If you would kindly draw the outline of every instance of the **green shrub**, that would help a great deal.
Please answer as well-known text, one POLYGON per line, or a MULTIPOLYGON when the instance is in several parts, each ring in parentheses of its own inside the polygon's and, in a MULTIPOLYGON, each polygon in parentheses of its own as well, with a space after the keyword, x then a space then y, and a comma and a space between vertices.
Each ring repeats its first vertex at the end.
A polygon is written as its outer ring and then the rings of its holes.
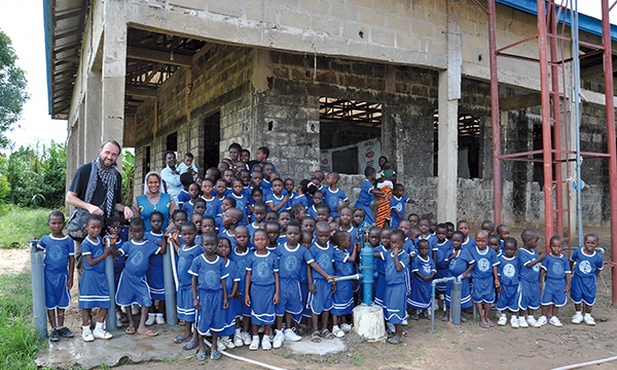
POLYGON ((46 225, 48 216, 51 211, 50 209, 40 208, 35 209, 18 207, 13 205, 5 205, 0 208, 0 231, 0 248, 15 248, 26 247, 32 237, 39 239, 50 232, 46 225))

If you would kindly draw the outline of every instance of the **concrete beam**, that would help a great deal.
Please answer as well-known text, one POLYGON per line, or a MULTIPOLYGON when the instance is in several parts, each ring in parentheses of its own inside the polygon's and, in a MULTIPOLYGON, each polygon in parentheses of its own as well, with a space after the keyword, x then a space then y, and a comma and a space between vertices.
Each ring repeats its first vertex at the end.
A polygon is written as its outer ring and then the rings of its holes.
POLYGON ((500 99, 499 108, 503 111, 508 111, 521 109, 531 107, 537 106, 541 105, 540 97, 540 93, 531 93, 529 94, 516 95, 506 98, 500 99))
POLYGON ((179 54, 171 52, 161 51, 130 46, 127 49, 127 58, 132 59, 153 62, 175 65, 190 68, 192 64, 192 58, 191 56, 179 54))

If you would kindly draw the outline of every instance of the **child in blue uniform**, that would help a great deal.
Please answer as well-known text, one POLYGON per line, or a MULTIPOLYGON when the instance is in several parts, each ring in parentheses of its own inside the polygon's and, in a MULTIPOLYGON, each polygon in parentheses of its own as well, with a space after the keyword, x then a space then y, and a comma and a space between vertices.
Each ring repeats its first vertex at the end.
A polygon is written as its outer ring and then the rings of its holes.
MULTIPOLYGON (((148 336, 155 336, 159 334, 151 329, 146 328, 145 324, 152 301, 146 278, 146 272, 148 268, 151 256, 161 253, 165 254, 166 246, 164 242, 162 247, 144 238, 145 227, 142 217, 136 217, 130 220, 130 230, 132 239, 126 242, 118 249, 118 254, 126 256, 126 264, 120 278, 116 294, 116 302, 122 306, 129 306, 133 304, 137 304, 141 306, 141 318, 137 329, 137 333, 148 336)), ((127 334, 135 334, 135 324, 132 315, 129 315, 129 325, 126 330, 127 334)))
POLYGON ((74 245, 73 240, 69 237, 64 235, 62 231, 65 225, 65 218, 61 211, 52 211, 48 217, 47 225, 51 233, 42 237, 38 243, 38 247, 45 250, 44 268, 45 282, 45 293, 47 313, 51 327, 50 341, 58 341, 60 337, 70 338, 74 335, 68 328, 64 326, 65 310, 69 307, 71 298, 70 291, 73 285, 74 263, 74 245))
MULTIPOLYGON (((452 255, 448 257, 448 262, 449 276, 456 277, 461 277, 462 286, 461 291, 461 308, 463 309, 471 307, 472 305, 471 293, 468 278, 473 268, 473 258, 468 251, 463 249, 462 245, 465 235, 459 231, 454 231, 450 240, 453 246, 453 251, 452 255)), ((446 286, 446 312, 442 318, 442 321, 449 321, 449 310, 451 303, 451 295, 452 283, 448 282, 446 286)), ((466 320, 461 314, 461 321, 466 321, 466 320)))
POLYGON ((190 222, 186 222, 181 225, 180 233, 184 244, 179 247, 174 237, 174 245, 177 261, 176 265, 177 281, 177 303, 177 316, 179 320, 184 320, 185 322, 183 335, 175 337, 174 344, 184 343, 183 349, 188 350, 192 350, 198 347, 197 336, 197 331, 191 331, 196 318, 196 312, 193 304, 192 283, 192 276, 189 272, 193 259, 202 254, 202 248, 194 243, 196 232, 196 226, 190 222))
POLYGON ((271 328, 275 321, 275 305, 279 303, 280 292, 279 275, 279 262, 276 255, 266 249, 268 242, 268 234, 264 229, 259 229, 254 232, 253 241, 256 251, 248 255, 246 267, 246 285, 245 304, 251 308, 252 335, 252 340, 249 346, 249 350, 258 350, 260 342, 258 331, 259 326, 264 325, 264 337, 261 343, 263 350, 270 350, 272 345, 269 339, 271 328))
POLYGON ((317 207, 322 204, 324 200, 324 196, 322 192, 320 191, 315 191, 315 192, 312 197, 312 205, 308 208, 307 213, 307 215, 312 217, 316 219, 318 219, 318 214, 317 207))
POLYGON ((405 189, 402 184, 395 184, 393 191, 393 195, 390 201, 390 208, 391 212, 390 219, 390 227, 397 228, 400 221, 404 219, 405 209, 407 203, 417 204, 414 200, 409 198, 404 195, 405 189))
MULTIPOLYGON (((165 311, 165 294, 163 272, 163 257, 161 253, 157 253, 150 257, 150 261, 146 275, 146 279, 153 302, 145 324, 147 325, 158 324, 164 324, 165 320, 163 316, 165 311)), ((164 215, 157 211, 151 214, 149 222, 152 230, 144 235, 145 239, 161 247, 166 246, 164 234, 161 229, 164 222, 164 215)))
POLYGON ((485 230, 481 230, 476 233, 476 246, 468 250, 472 258, 473 269, 472 272, 473 281, 472 292, 472 299, 476 305, 477 310, 480 317, 480 326, 483 328, 489 328, 495 325, 489 318, 490 306, 495 300, 495 289, 499 289, 500 285, 498 271, 499 261, 494 250, 488 247, 488 234, 485 230))
POLYGON ((324 203, 328 205, 331 211, 330 214, 332 218, 339 216, 341 209, 349 205, 349 200, 344 191, 336 186, 339 180, 339 174, 336 172, 330 172, 326 178, 326 182, 328 186, 324 192, 324 203), (342 202, 342 204, 338 203, 342 202))
POLYGON ((518 257, 520 265, 519 294, 519 327, 526 328, 530 326, 535 327, 539 327, 536 320, 533 315, 534 310, 538 309, 540 305, 540 268, 542 260, 545 258, 546 254, 539 255, 535 250, 539 239, 538 233, 530 228, 521 232, 521 238, 523 242, 523 247, 519 250, 518 257))
POLYGON ((269 209, 278 213, 279 213, 283 210, 287 210, 291 207, 287 204, 289 199, 287 195, 283 194, 283 181, 278 178, 272 180, 272 192, 265 197, 265 202, 269 209))
POLYGON ((99 236, 103 227, 103 221, 102 216, 91 214, 86 218, 85 228, 88 234, 81 244, 82 255, 85 261, 84 268, 79 285, 79 296, 78 307, 82 312, 82 339, 86 342, 91 342, 95 339, 111 339, 112 335, 103 328, 103 324, 110 307, 110 293, 105 272, 105 258, 109 255, 114 255, 114 247, 106 248, 103 247, 102 240, 99 236), (99 308, 95 329, 91 331, 90 324, 90 314, 92 308, 99 308))
POLYGON ((250 196, 244 190, 244 186, 241 180, 237 178, 234 178, 231 183, 232 187, 232 192, 228 196, 232 198, 236 201, 236 208, 242 211, 242 218, 238 224, 244 226, 248 224, 247 219, 247 208, 249 201, 250 196))
POLYGON ((202 361, 206 359, 205 345, 204 341, 207 332, 212 334, 212 350, 210 358, 214 360, 220 359, 221 355, 218 349, 218 334, 223 330, 225 323, 224 309, 228 308, 228 298, 226 288, 226 281, 227 273, 223 259, 216 255, 217 245, 216 235, 211 231, 202 236, 202 245, 204 253, 193 259, 187 272, 191 277, 191 287, 193 305, 197 312, 196 319, 196 330, 199 334, 197 359, 202 361))
POLYGON ((231 243, 229 239, 225 238, 221 238, 218 240, 216 252, 219 257, 223 259, 225 266, 226 276, 225 281, 228 300, 228 307, 224 309, 224 328, 219 334, 219 348, 223 349, 232 349, 236 347, 235 343, 230 337, 234 335, 236 326, 236 318, 240 311, 240 306, 237 293, 240 280, 240 275, 237 264, 229 258, 231 251, 231 243))
MULTIPOLYGON (((340 281, 336 283, 336 289, 332 296, 333 304, 333 309, 331 310, 333 326, 332 333, 335 337, 342 338, 345 334, 345 330, 351 328, 345 321, 345 315, 351 314, 354 307, 354 290, 352 280, 340 281), (342 325, 339 328, 339 319, 342 325)), ((334 259, 335 275, 340 276, 349 276, 357 273, 356 259, 359 248, 359 244, 352 244, 352 239, 350 233, 343 231, 337 231, 331 239, 333 244, 337 247, 334 252, 334 259)), ((341 211, 342 215, 347 209, 351 213, 350 208, 346 208, 341 211)))
POLYGON ((362 184, 358 198, 353 208, 359 208, 365 211, 365 221, 372 225, 375 223, 372 211, 371 206, 374 196, 380 197, 384 193, 377 189, 373 186, 376 176, 376 171, 373 167, 367 166, 364 172, 365 178, 362 184))
POLYGON ((267 207, 265 203, 261 201, 256 201, 252 207, 252 214, 251 218, 252 222, 248 226, 249 234, 251 238, 256 230, 263 227, 260 227, 262 223, 265 219, 267 207))
POLYGON ((568 259, 562 254, 563 248, 563 239, 559 236, 553 236, 550 240, 550 245, 551 253, 546 256, 542 263, 540 274, 540 283, 544 282, 541 299, 542 309, 542 315, 537 321, 540 326, 544 326, 547 322, 554 326, 559 327, 563 326, 558 317, 558 308, 566 305, 567 301, 567 295, 570 291, 571 279, 571 269, 568 259), (547 321, 547 315, 551 316, 547 321))
MULTIPOLYGON (((407 301, 410 307, 416 310, 426 310, 431 307, 431 283, 437 272, 435 264, 429 254, 429 242, 426 240, 421 240, 418 245, 418 250, 419 254, 413 259, 411 267, 411 290, 407 301)), ((415 313, 411 318, 415 320, 419 319, 418 313, 415 313)))
POLYGON ((517 241, 513 238, 507 237, 504 241, 504 253, 498 257, 500 262, 499 267, 499 272, 501 288, 499 289, 499 293, 497 305, 497 310, 501 313, 498 321, 498 325, 505 326, 507 322, 506 310, 510 310, 512 314, 510 322, 512 328, 519 328, 519 323, 517 315, 518 311, 518 300, 519 273, 520 267, 518 259, 515 255, 517 247, 517 241))
POLYGON ((201 188, 201 197, 206 203, 206 208, 203 214, 204 218, 206 216, 215 217, 221 213, 221 203, 219 199, 212 194, 214 188, 214 184, 212 180, 206 178, 202 181, 201 188))
POLYGON ((583 321, 589 325, 595 325, 595 321, 591 315, 591 311, 596 299, 596 284, 597 276, 603 268, 603 261, 601 255, 595 251, 599 242, 599 237, 595 234, 590 233, 585 235, 584 240, 584 247, 575 250, 570 259, 574 269, 574 273, 571 286, 570 296, 574 303, 576 312, 572 319, 572 323, 579 324, 583 321), (585 303, 585 315, 582 316, 581 303, 585 303))
POLYGON ((406 305, 406 297, 409 291, 409 266, 410 256, 402 249, 405 239, 405 235, 403 231, 398 229, 391 232, 390 242, 391 250, 385 254, 385 265, 386 291, 384 299, 387 314, 385 317, 389 324, 393 324, 395 328, 395 332, 393 336, 387 340, 389 344, 401 344, 403 332, 401 323, 407 318, 406 305))
POLYGON ((384 304, 383 300, 385 292, 385 276, 384 257, 390 247, 390 242, 391 228, 387 227, 383 229, 374 226, 369 229, 368 237, 368 241, 373 251, 375 259, 374 260, 375 270, 378 274, 373 284, 374 304, 383 308, 384 304))
POLYGON ((469 249, 475 246, 475 240, 471 237, 469 237, 470 227, 469 223, 465 220, 459 220, 457 223, 457 231, 458 231, 462 232, 465 236, 462 246, 463 249, 469 249))
POLYGON ((316 240, 312 245, 310 249, 314 260, 326 274, 314 273, 311 268, 308 272, 309 292, 308 305, 311 309, 312 313, 311 318, 313 332, 310 339, 314 342, 320 342, 322 337, 326 339, 331 339, 335 338, 328 328, 329 311, 333 308, 332 295, 332 283, 325 277, 334 275, 333 263, 334 259, 334 247, 330 244, 328 240, 330 236, 330 228, 327 222, 323 221, 319 221, 316 225, 316 240), (322 319, 322 329, 321 334, 319 331, 318 322, 320 314, 322 319))
POLYGON ((239 278, 238 288, 235 295, 237 300, 236 327, 234 337, 234 345, 237 347, 244 345, 250 345, 251 339, 249 332, 249 324, 251 312, 249 307, 245 303, 246 265, 250 249, 249 242, 250 238, 247 226, 237 226, 234 232, 234 236, 236 243, 236 248, 232 247, 232 250, 229 256, 230 260, 234 261, 237 265, 239 278))
MULTIPOLYGON (((453 253, 453 247, 451 242, 447 239, 448 231, 447 225, 443 223, 437 225, 436 230, 437 243, 432 250, 432 257, 435 264, 437 272, 434 278, 439 279, 448 276, 448 269, 447 265, 448 259, 453 253)), ((445 299, 446 285, 445 283, 440 283, 436 285, 436 293, 439 294, 439 299, 443 301, 445 299)))

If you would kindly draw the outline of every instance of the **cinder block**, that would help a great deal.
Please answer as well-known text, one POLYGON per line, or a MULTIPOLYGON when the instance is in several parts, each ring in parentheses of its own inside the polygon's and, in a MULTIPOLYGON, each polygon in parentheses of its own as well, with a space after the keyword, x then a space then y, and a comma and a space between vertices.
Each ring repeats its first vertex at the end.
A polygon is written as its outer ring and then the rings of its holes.
POLYGON ((294 11, 286 9, 280 9, 280 23, 293 28, 309 29, 311 26, 311 21, 312 15, 298 11, 294 11))
POLYGON ((223 1, 212 1, 208 2, 208 11, 214 13, 235 17, 239 17, 243 14, 244 2, 239 0, 225 0, 223 1))
POLYGON ((321 14, 328 14, 330 2, 326 0, 300 0, 300 8, 305 10, 316 15, 321 14))
POLYGON ((181 7, 198 10, 204 10, 207 2, 206 0, 169 0, 169 4, 181 7))
POLYGON ((374 30, 371 34, 371 42, 383 45, 390 46, 394 46, 394 32, 388 29, 382 27, 374 30))

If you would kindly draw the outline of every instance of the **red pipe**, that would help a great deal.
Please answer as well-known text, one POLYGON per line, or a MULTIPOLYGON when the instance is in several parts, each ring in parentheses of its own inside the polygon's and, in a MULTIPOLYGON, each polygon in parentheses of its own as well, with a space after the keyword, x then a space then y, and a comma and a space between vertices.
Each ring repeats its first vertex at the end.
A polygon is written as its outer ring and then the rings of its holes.
POLYGON ((545 226, 545 250, 549 253, 549 246, 548 242, 553 234, 553 217, 552 213, 553 205, 553 194, 552 185, 553 181, 552 170, 552 159, 551 120, 550 101, 549 78, 549 64, 547 46, 547 30, 545 4, 545 0, 537 0, 537 16, 540 78, 540 87, 542 110, 542 133, 544 176, 544 185, 543 190, 544 194, 545 226))
MULTIPOLYGON (((610 210, 611 238, 611 253, 612 263, 616 262, 617 252, 617 155, 615 126, 613 72, 612 64, 611 33, 609 19, 609 9, 608 0, 602 0, 602 40, 604 49, 603 53, 605 96, 605 101, 607 128, 607 149, 609 156, 608 164, 609 180, 610 210)), ((612 268, 612 299, 613 305, 617 305, 617 268, 612 268)))
POLYGON ((501 161, 500 156, 501 152, 500 137, 500 120, 499 99, 496 40, 496 9, 495 0, 488 0, 488 7, 489 33, 489 48, 491 103, 492 142, 493 166, 494 213, 494 221, 496 225, 502 224, 502 190, 501 167, 501 161))

